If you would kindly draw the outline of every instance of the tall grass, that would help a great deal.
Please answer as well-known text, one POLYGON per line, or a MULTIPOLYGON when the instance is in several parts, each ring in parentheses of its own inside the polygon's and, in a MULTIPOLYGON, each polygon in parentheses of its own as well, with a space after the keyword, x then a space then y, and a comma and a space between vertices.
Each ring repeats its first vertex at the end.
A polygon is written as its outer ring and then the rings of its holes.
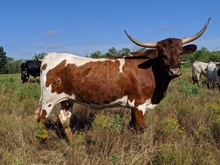
POLYGON ((205 88, 200 88, 191 84, 191 69, 187 68, 183 68, 183 75, 171 82, 166 96, 155 110, 146 112, 145 120, 146 124, 146 128, 144 133, 136 132, 128 127, 130 116, 130 110, 125 108, 120 108, 108 109, 101 111, 95 111, 79 105, 74 105, 73 128, 75 138, 73 142, 69 143, 65 140, 64 134, 56 115, 59 105, 54 110, 47 123, 50 128, 48 140, 41 144, 36 138, 36 123, 34 119, 34 109, 38 102, 40 95, 39 85, 37 83, 29 84, 20 84, 20 75, 0 75, 0 164, 24 165, 35 164, 56 164, 61 165, 68 164, 91 164, 95 165, 118 164, 151 164, 155 165, 166 164, 210 164, 217 165, 220 161, 220 94, 217 89, 213 91, 205 88))

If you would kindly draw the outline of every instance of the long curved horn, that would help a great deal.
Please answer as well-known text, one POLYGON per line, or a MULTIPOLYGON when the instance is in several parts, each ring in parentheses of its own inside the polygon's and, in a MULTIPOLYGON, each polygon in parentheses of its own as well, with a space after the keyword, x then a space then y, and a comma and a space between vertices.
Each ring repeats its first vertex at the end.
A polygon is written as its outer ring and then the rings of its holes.
POLYGON ((210 16, 206 23, 204 27, 196 34, 190 37, 184 38, 182 40, 183 45, 184 44, 195 40, 201 36, 205 31, 209 24, 211 18, 210 16))
POLYGON ((124 31, 129 39, 134 43, 139 46, 149 48, 156 48, 157 46, 157 42, 148 42, 150 43, 146 42, 140 42, 134 39, 124 30, 124 31))

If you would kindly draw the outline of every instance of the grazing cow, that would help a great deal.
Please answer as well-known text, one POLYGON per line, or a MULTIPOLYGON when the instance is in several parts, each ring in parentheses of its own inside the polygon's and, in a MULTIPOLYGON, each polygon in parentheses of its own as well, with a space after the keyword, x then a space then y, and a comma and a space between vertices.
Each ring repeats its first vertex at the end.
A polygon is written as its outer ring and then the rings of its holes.
MULTIPOLYGON (((181 75, 180 67, 182 54, 189 54, 195 51, 197 47, 195 44, 184 46, 182 45, 197 39, 205 32, 210 20, 210 17, 206 24, 197 34, 187 38, 180 39, 174 38, 170 38, 157 42, 142 43, 134 39, 128 34, 125 32, 129 39, 137 45, 148 48, 155 48, 146 51, 135 53, 133 57, 129 55, 122 58, 107 58, 95 59, 76 56, 71 54, 59 53, 50 53, 43 59, 41 67, 41 97, 35 112, 35 117, 37 121, 44 124, 46 119, 49 115, 56 104, 66 100, 72 100, 79 103, 85 104, 97 109, 102 109, 108 107, 112 107, 119 106, 131 108, 131 117, 130 126, 142 131, 145 128, 144 117, 145 112, 155 108, 165 96, 169 84, 171 80, 181 75)), ((71 113, 61 103, 61 109, 58 116, 70 141, 74 138, 69 125, 71 113)))
POLYGON ((219 87, 219 92, 220 90, 220 76, 219 78, 220 74, 220 68, 218 66, 220 65, 212 62, 210 62, 207 67, 206 71, 207 83, 207 87, 210 88, 210 82, 214 91, 215 84, 216 86, 216 83, 219 87))
POLYGON ((22 83, 28 82, 30 75, 34 77, 34 78, 38 76, 40 76, 40 71, 41 61, 37 60, 37 61, 32 60, 28 60, 24 62, 20 65, 21 71, 21 77, 22 83))
POLYGON ((194 85, 196 82, 197 86, 200 86, 199 83, 198 83, 201 77, 201 75, 205 76, 206 78, 206 70, 208 63, 201 62, 195 61, 192 66, 192 78, 194 85))

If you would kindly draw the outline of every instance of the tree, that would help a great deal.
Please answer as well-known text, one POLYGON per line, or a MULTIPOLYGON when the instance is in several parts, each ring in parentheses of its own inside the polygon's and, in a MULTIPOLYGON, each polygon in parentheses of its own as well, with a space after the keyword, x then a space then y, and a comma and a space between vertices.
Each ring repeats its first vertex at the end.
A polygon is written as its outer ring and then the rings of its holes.
POLYGON ((34 57, 32 57, 32 60, 37 60, 37 59, 41 60, 48 54, 44 52, 40 53, 37 54, 36 55, 36 52, 34 57))
POLYGON ((7 73, 7 58, 6 53, 3 48, 4 47, 0 47, 0 74, 4 74, 7 73))
POLYGON ((208 57, 209 61, 219 62, 220 60, 220 53, 218 50, 217 52, 213 51, 212 53, 211 51, 208 57))
POLYGON ((100 58, 104 56, 105 55, 102 55, 101 51, 97 51, 95 52, 91 54, 90 53, 90 57, 95 58, 100 58))
POLYGON ((113 48, 108 49, 108 52, 104 55, 107 57, 113 57, 118 55, 118 53, 116 49, 117 48, 111 47, 113 48))
POLYGON ((8 61, 7 66, 7 72, 8 74, 19 73, 21 72, 20 66, 23 61, 21 60, 14 60, 14 58, 8 57, 7 60, 8 61))
POLYGON ((122 49, 118 51, 119 56, 120 55, 127 54, 131 53, 131 50, 128 48, 122 48, 122 49))

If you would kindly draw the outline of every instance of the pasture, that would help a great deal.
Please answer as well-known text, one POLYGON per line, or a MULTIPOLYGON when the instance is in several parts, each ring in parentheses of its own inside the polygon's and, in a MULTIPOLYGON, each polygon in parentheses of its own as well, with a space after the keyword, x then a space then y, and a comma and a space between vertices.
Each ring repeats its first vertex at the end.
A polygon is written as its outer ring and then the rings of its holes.
MULTIPOLYGON (((0 164, 6 165, 10 164, 15 165, 25 165, 34 164, 38 165, 48 164, 64 165, 87 164, 98 165, 115 164, 119 165, 146 164, 158 165, 163 164, 183 164, 187 165, 194 164, 206 164, 217 165, 220 161, 220 94, 217 88, 214 90, 209 90, 205 87, 200 88, 192 84, 191 79, 191 68, 182 68, 183 75, 175 79, 170 83, 167 95, 154 110, 146 112, 145 118, 146 122, 146 128, 144 133, 136 132, 128 128, 128 123, 130 119, 130 110, 124 108, 106 109, 102 111, 96 111, 78 105, 74 106, 76 111, 75 123, 73 123, 73 127, 75 136, 74 141, 69 144, 66 141, 56 116, 57 111, 55 107, 48 123, 51 128, 49 131, 49 139, 43 143, 40 143, 36 136, 38 134, 36 122, 34 118, 34 110, 38 102, 40 95, 40 88, 38 83, 26 84, 22 84, 20 80, 20 74, 8 75, 0 75, 0 164)), ((37 136, 44 136, 42 134, 37 136)))

